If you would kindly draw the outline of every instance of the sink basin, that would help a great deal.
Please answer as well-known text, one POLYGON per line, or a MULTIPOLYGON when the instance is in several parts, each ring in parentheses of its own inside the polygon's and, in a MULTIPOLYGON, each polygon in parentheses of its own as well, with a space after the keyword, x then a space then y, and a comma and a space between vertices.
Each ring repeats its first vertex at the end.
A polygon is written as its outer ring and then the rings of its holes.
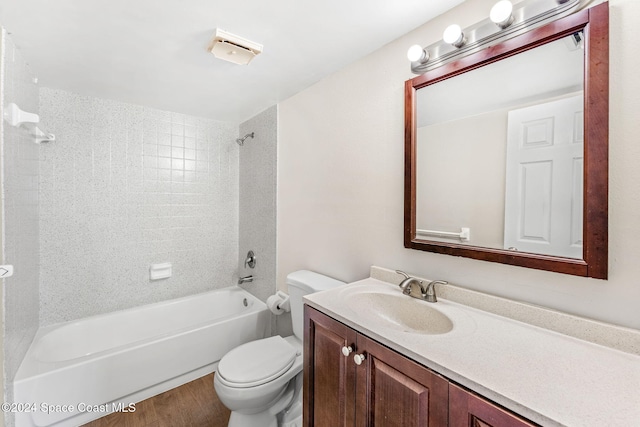
POLYGON ((369 321, 376 322, 379 326, 386 327, 405 332, 419 334, 444 334, 450 332, 453 328, 453 323, 447 316, 436 309, 429 303, 400 294, 372 292, 359 292, 346 296, 346 303, 358 316, 369 321))

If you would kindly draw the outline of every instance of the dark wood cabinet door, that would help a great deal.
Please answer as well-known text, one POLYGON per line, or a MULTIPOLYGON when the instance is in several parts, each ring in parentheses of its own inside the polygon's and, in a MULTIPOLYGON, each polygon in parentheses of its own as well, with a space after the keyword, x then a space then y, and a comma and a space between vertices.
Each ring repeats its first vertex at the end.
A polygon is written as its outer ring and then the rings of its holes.
POLYGON ((364 362, 356 368, 357 381, 356 386, 356 426, 361 427, 377 426, 384 427, 446 427, 448 423, 448 381, 444 378, 424 367, 364 336, 358 334, 358 354, 364 354, 365 358, 364 362))
POLYGON ((348 346, 355 350, 357 333, 345 325, 332 319, 310 307, 305 306, 304 364, 304 378, 303 395, 304 405, 303 426, 308 427, 330 427, 353 426, 355 421, 354 409, 355 389, 355 366, 352 352, 348 357, 343 355, 342 348, 348 346))
POLYGON ((449 422, 451 427, 531 427, 536 425, 511 413, 504 409, 472 393, 465 390, 460 387, 450 383, 449 386, 449 403, 450 407, 449 422))

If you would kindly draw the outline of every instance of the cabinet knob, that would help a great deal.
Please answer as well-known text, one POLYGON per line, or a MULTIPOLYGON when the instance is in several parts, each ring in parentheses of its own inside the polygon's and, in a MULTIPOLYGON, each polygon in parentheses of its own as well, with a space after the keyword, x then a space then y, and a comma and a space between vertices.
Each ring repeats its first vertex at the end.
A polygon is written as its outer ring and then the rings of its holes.
POLYGON ((342 349, 342 353, 345 357, 349 356, 350 353, 353 352, 353 348, 350 346, 343 346, 342 349))
POLYGON ((356 354, 354 357, 354 361, 356 365, 361 365, 365 360, 366 359, 365 354, 356 354))

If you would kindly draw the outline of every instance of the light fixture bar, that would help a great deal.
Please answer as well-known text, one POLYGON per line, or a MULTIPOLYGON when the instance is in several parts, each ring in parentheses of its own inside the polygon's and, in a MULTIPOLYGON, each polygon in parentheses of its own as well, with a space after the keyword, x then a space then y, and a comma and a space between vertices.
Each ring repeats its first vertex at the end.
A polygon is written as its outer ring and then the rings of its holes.
POLYGON ((411 62, 411 69, 414 74, 422 74, 454 60, 474 53, 503 41, 517 36, 561 17, 569 15, 576 11, 580 4, 580 0, 524 0, 513 5, 512 15, 508 26, 502 28, 489 18, 483 20, 469 27, 462 30, 464 37, 464 44, 459 47, 446 43, 442 40, 427 46, 424 50, 430 60, 411 62))

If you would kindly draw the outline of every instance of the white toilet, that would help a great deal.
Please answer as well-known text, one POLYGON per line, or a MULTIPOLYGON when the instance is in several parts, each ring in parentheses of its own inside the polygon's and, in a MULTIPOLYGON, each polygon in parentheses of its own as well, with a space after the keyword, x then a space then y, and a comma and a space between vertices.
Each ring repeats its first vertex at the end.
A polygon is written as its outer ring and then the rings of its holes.
POLYGON ((345 283, 304 269, 287 275, 287 281, 289 291, 294 335, 285 337, 275 336, 246 343, 228 352, 221 360, 214 378, 214 387, 222 403, 232 411, 228 427, 302 427, 303 307, 302 296, 339 286, 345 283))

